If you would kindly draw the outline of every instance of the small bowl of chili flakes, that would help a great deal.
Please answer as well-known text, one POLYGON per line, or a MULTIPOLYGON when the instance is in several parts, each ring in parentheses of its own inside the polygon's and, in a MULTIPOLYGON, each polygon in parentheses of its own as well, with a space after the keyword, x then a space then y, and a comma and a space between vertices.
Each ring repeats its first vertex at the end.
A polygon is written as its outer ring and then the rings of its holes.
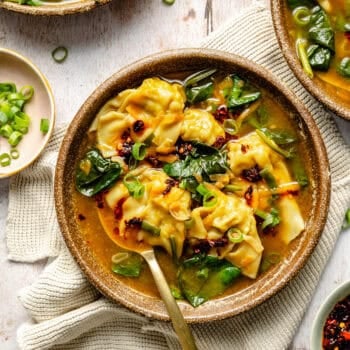
POLYGON ((311 336, 311 350, 350 350, 350 280, 341 285, 332 292, 321 306, 313 324, 311 336))

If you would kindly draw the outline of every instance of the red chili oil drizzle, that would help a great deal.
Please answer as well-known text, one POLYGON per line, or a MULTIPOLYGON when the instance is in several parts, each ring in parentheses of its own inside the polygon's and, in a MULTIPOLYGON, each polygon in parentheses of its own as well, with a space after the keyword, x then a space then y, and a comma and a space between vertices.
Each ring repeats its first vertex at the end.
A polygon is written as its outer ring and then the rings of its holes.
POLYGON ((344 299, 337 303, 329 315, 323 329, 323 349, 328 350, 350 350, 350 295, 344 299))

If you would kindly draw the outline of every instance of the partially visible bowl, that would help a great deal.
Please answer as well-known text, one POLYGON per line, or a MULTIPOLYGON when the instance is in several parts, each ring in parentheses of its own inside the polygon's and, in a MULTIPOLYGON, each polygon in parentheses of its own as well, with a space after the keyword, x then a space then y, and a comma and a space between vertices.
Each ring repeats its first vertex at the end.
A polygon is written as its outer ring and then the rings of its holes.
MULTIPOLYGON (((0 48, 0 82, 10 82, 16 84, 17 88, 30 85, 34 88, 34 94, 31 100, 25 106, 25 111, 31 118, 31 120, 28 132, 16 147, 19 153, 18 159, 13 160, 9 166, 0 167, 0 178, 8 177, 24 169, 36 160, 47 144, 53 131, 55 122, 55 113, 54 98, 49 83, 45 77, 33 63, 23 56, 16 52, 8 49, 0 48), (49 119, 49 129, 44 135, 40 129, 40 123, 42 118, 49 119)), ((0 136, 0 153, 9 153, 11 148, 6 139, 0 136)))
POLYGON ((310 344, 311 350, 322 350, 323 331, 325 323, 330 313, 338 302, 350 295, 350 280, 342 284, 335 289, 327 298, 320 307, 315 319, 313 323, 311 334, 311 340, 310 344))
POLYGON ((77 13, 81 13, 89 11, 99 6, 109 3, 112 0, 71 0, 43 1, 43 4, 38 6, 33 6, 22 4, 15 2, 4 0, 0 2, 0 7, 12 11, 32 15, 53 16, 51 15, 60 16, 67 15, 77 13))
POLYGON ((350 121, 350 99, 342 98, 331 92, 326 87, 325 82, 324 82, 316 76, 310 78, 303 69, 296 52, 296 46, 289 32, 290 28, 288 26, 288 11, 290 11, 287 5, 287 0, 271 0, 271 9, 274 28, 282 52, 289 66, 299 80, 305 88, 307 90, 319 101, 325 105, 328 109, 334 112, 341 117, 350 121))
POLYGON ((138 86, 144 79, 154 76, 168 76, 173 73, 198 71, 207 68, 215 68, 227 72, 234 72, 252 82, 255 86, 263 88, 282 106, 299 132, 307 150, 308 166, 312 188, 311 202, 313 207, 307 214, 306 230, 293 243, 293 247, 280 264, 258 278, 254 283, 231 295, 225 295, 207 302, 195 309, 182 300, 178 302, 187 322, 205 322, 229 317, 248 310, 258 305, 278 292, 295 276, 305 263, 316 245, 326 220, 330 191, 328 162, 324 145, 317 127, 312 117, 295 95, 267 71, 246 59, 225 52, 203 49, 185 49, 165 52, 151 56, 134 63, 118 72, 96 89, 83 105, 71 123, 63 140, 58 159, 55 178, 55 201, 58 220, 67 245, 77 262, 92 284, 96 286, 103 294, 133 310, 147 316, 165 320, 169 319, 164 305, 160 299, 132 288, 118 280, 103 264, 96 259, 88 240, 80 228, 74 205, 75 173, 79 158, 85 147, 83 143, 86 133, 100 108, 113 96, 126 89, 138 86))

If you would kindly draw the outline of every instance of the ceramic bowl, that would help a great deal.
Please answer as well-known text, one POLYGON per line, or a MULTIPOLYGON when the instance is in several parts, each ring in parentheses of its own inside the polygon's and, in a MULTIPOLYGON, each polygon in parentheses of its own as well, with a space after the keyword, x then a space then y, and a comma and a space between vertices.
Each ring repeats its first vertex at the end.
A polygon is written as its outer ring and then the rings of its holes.
POLYGON ((0 7, 8 10, 26 14, 32 15, 53 16, 51 15, 60 16, 67 15, 76 13, 80 13, 89 11, 99 6, 109 3, 112 0, 59 0, 47 1, 43 0, 43 4, 39 6, 34 6, 24 5, 9 1, 3 0, 5 1, 0 1, 0 7))
POLYGON ((288 21, 287 16, 289 10, 287 4, 287 0, 271 0, 270 4, 271 8, 273 23, 275 31, 280 47, 289 66, 303 86, 318 100, 326 106, 330 110, 345 119, 350 120, 350 102, 346 102, 335 94, 333 94, 327 91, 323 82, 318 77, 311 78, 305 73, 297 56, 295 44, 292 38, 290 37, 287 25, 288 21))
POLYGON ((293 247, 286 258, 287 264, 281 263, 257 279, 254 283, 233 295, 223 296, 207 302, 195 309, 186 302, 178 301, 187 322, 203 322, 226 318, 250 309, 258 305, 279 291, 302 268, 317 242, 325 222, 329 200, 329 174, 325 148, 317 128, 310 114, 296 97, 266 70, 247 60, 224 52, 204 49, 185 49, 164 52, 143 59, 119 71, 95 90, 82 106, 70 125, 65 136, 60 150, 55 177, 55 198, 58 220, 67 245, 81 268, 91 282, 95 286, 106 296, 146 316, 165 320, 169 320, 165 307, 159 298, 149 296, 130 288, 113 277, 111 272, 104 269, 94 257, 82 233, 79 231, 72 202, 72 195, 75 190, 75 171, 77 164, 77 156, 82 150, 82 141, 96 114, 106 101, 125 89, 138 86, 145 78, 160 75, 169 75, 174 72, 189 71, 196 71, 210 67, 229 72, 235 72, 271 93, 285 108, 298 125, 309 150, 312 160, 310 166, 313 186, 312 209, 308 218, 306 231, 292 243, 293 247))
POLYGON ((328 316, 336 304, 343 299, 350 295, 350 281, 347 281, 339 286, 331 293, 320 307, 315 319, 313 323, 311 334, 310 345, 311 350, 321 350, 322 348, 323 329, 328 316))
MULTIPOLYGON (((10 166, 0 167, 0 178, 8 177, 22 170, 31 164, 41 153, 49 140, 53 130, 55 121, 55 108, 53 95, 49 84, 47 80, 37 67, 26 58, 16 52, 6 49, 0 48, 0 82, 10 82, 15 83, 18 89, 23 86, 30 85, 34 87, 34 94, 31 100, 25 106, 25 112, 31 117, 31 122, 28 133, 25 135, 16 148, 19 150, 19 158, 12 161, 10 166), (50 124, 48 132, 44 135, 40 130, 40 122, 42 118, 49 119, 50 124)), ((0 137, 0 153, 9 153, 10 146, 5 138, 0 137)))

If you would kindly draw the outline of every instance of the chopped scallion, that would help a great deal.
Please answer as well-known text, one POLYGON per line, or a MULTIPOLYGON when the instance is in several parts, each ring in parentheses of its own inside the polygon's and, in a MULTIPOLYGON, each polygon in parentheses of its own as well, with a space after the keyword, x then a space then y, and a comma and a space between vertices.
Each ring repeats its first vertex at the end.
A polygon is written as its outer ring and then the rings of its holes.
POLYGON ((40 131, 45 134, 46 133, 48 132, 49 128, 49 119, 46 118, 42 118, 40 122, 40 131))
POLYGON ((61 63, 65 61, 68 55, 68 51, 66 47, 62 46, 60 46, 56 48, 52 51, 52 57, 57 63, 61 63))
POLYGON ((203 206, 206 207, 212 207, 216 205, 217 203, 217 196, 206 188, 204 184, 199 184, 196 189, 197 192, 203 196, 203 206))
POLYGON ((150 233, 155 236, 159 236, 161 231, 160 228, 157 227, 151 224, 147 221, 143 220, 141 226, 142 229, 147 232, 150 233))
POLYGON ((243 241, 244 239, 243 233, 237 228, 230 228, 227 233, 227 236, 230 242, 233 243, 239 243, 243 241))
POLYGON ((32 97, 34 93, 34 88, 32 86, 28 85, 21 88, 23 89, 20 90, 20 94, 21 94, 23 99, 26 100, 30 100, 32 97))
POLYGON ((125 185, 128 190, 130 195, 135 198, 137 199, 141 198, 144 194, 145 188, 139 180, 134 175, 130 174, 129 174, 125 176, 123 180, 123 184, 125 185))
POLYGON ((277 188, 277 184, 276 180, 274 176, 270 171, 268 168, 263 168, 259 173, 263 179, 264 179, 267 184, 269 188, 273 189, 277 188))
POLYGON ((232 119, 225 119, 223 123, 224 130, 230 135, 236 135, 239 130, 239 126, 236 120, 232 119))
POLYGON ((309 9, 308 8, 303 6, 298 6, 293 12, 293 18, 295 22, 298 26, 303 27, 309 24, 310 22, 311 17, 311 13, 309 9))
POLYGON ((10 150, 10 152, 11 158, 14 159, 18 159, 19 157, 19 151, 17 149, 13 148, 10 150))
POLYGON ((146 154, 146 144, 144 143, 136 142, 132 147, 132 156, 137 160, 142 160, 145 158, 146 154))
POLYGON ((23 136, 23 134, 22 133, 18 131, 15 131, 9 136, 8 141, 11 146, 17 146, 18 144, 21 140, 23 136))
POLYGON ((6 138, 9 138, 10 136, 13 132, 14 131, 9 124, 7 124, 3 126, 0 129, 0 135, 6 138))
POLYGON ((226 191, 231 192, 235 192, 243 190, 242 186, 237 185, 233 184, 227 184, 229 185, 225 185, 223 189, 226 191))
POLYGON ((0 164, 2 167, 9 166, 11 163, 11 158, 9 154, 8 153, 4 153, 0 155, 0 164))

